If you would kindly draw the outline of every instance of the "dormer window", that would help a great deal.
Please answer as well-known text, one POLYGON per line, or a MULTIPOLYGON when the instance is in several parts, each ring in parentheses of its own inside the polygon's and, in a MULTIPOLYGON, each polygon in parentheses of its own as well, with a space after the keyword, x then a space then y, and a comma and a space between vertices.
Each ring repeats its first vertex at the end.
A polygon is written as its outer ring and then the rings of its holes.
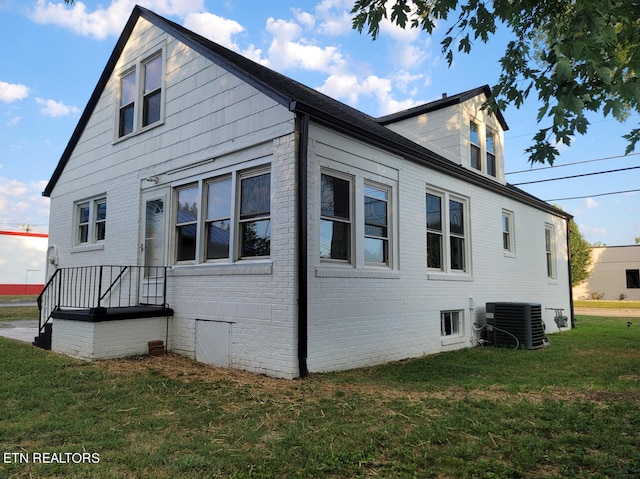
POLYGON ((477 123, 471 121, 470 126, 470 163, 472 167, 478 170, 482 170, 481 149, 480 137, 479 132, 479 127, 477 123))
POLYGON ((162 52, 157 52, 127 71, 120 77, 119 108, 117 131, 117 137, 121 138, 140 131, 150 126, 161 123, 163 113, 163 57, 162 52))
POLYGON ((497 175, 496 132, 487 128, 471 119, 469 134, 470 155, 469 160, 470 167, 494 177, 498 176, 497 175))
POLYGON ((495 133, 492 131, 487 129, 486 134, 486 156, 487 174, 495 177, 497 173, 496 172, 496 162, 495 139, 495 133))

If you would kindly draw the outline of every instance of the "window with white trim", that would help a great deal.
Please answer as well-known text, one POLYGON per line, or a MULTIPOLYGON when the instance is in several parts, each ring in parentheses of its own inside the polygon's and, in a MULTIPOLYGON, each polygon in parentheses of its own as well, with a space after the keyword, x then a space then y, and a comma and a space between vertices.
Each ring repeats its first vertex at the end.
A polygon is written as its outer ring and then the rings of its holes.
POLYGON ((470 123, 470 166, 478 170, 482 170, 481 145, 479 126, 476 122, 472 121, 470 123))
POLYGON ((451 311, 441 311, 441 337, 454 337, 463 335, 462 325, 463 311, 459 310, 455 310, 451 311))
POLYGON ((97 243, 105 240, 106 234, 106 221, 107 207, 106 198, 101 197, 94 199, 81 202, 76 204, 76 217, 77 229, 76 244, 79 245, 97 243))
POLYGON ((486 166, 487 174, 496 177, 497 173, 496 154, 495 132, 488 129, 486 131, 486 138, 485 142, 486 146, 486 166))
POLYGON ((467 200, 447 192, 440 192, 431 190, 426 193, 426 222, 427 244, 427 266, 431 269, 435 269, 445 272, 468 272, 468 253, 467 200))
POLYGON ((364 249, 365 263, 389 264, 389 188, 377 185, 373 185, 365 182, 364 187, 364 220, 365 226, 364 249))
POLYGON ((326 266, 332 263, 336 265, 343 264, 352 266, 359 270, 365 268, 388 267, 392 268, 394 263, 393 256, 393 187, 395 181, 370 174, 362 170, 352 175, 331 169, 322 169, 320 177, 320 196, 319 259, 326 266))
POLYGON ((268 258, 270 254, 271 230, 271 176, 269 167, 262 167, 204 179, 174 188, 175 205, 174 209, 175 231, 174 240, 175 262, 192 264, 210 261, 222 261, 231 262, 239 259, 254 258, 268 258))
POLYGON ((506 253, 515 253, 514 225, 514 215, 512 211, 502 210, 502 238, 503 248, 506 253))
POLYGON ((335 173, 329 174, 322 173, 321 177, 320 220, 320 258, 326 260, 337 260, 351 262, 351 241, 352 223, 351 202, 352 178, 345 176, 340 176, 335 173))
POLYGON ((163 114, 163 94, 164 74, 163 53, 159 51, 140 62, 120 76, 119 89, 119 111, 117 119, 117 138, 124 137, 161 122, 163 114))
POLYGON ((547 277, 550 279, 556 279, 556 262, 555 239, 555 231, 554 226, 550 224, 545 224, 545 245, 546 261, 547 277))

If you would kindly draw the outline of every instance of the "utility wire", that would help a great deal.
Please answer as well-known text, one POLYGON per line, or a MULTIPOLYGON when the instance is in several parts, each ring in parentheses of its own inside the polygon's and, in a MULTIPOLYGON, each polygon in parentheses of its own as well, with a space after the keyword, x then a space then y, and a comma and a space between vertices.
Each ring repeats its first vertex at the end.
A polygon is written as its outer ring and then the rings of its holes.
POLYGON ((526 170, 522 170, 511 172, 506 172, 504 175, 525 173, 543 170, 554 168, 554 169, 562 167, 601 161, 619 158, 624 158, 640 154, 640 152, 636 153, 631 153, 627 155, 620 155, 593 159, 557 165, 533 168, 526 170))
POLYGON ((620 194, 636 192, 640 192, 640 189, 632 189, 634 190, 629 190, 613 192, 582 196, 574 197, 559 198, 544 200, 545 202, 562 201, 569 200, 584 199, 588 198, 604 196, 620 194))
POLYGON ((538 180, 525 182, 515 183, 511 184, 514 186, 517 186, 538 183, 569 179, 572 179, 582 177, 591 176, 610 173, 632 170, 636 169, 640 169, 640 166, 635 166, 631 167, 623 168, 618 169, 596 172, 574 175, 569 176, 538 180))

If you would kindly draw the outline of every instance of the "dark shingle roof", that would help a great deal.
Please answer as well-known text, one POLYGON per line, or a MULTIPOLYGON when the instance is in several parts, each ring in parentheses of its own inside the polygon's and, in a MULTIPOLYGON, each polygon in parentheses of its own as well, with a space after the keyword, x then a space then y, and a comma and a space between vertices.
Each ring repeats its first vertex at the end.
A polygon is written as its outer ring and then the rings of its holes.
MULTIPOLYGON (((316 121, 416 162, 519 200, 555 214, 567 215, 546 203, 527 194, 516 188, 507 187, 454 163, 405 137, 383 126, 385 119, 404 114, 420 114, 425 108, 444 107, 443 100, 426 104, 382 119, 377 119, 238 54, 140 6, 136 6, 123 30, 65 150, 44 191, 43 196, 50 196, 88 121, 139 18, 143 18, 187 45, 194 50, 232 73, 296 113, 308 115, 316 121)), ((490 90, 488 86, 483 86, 448 98, 459 102, 490 90)))

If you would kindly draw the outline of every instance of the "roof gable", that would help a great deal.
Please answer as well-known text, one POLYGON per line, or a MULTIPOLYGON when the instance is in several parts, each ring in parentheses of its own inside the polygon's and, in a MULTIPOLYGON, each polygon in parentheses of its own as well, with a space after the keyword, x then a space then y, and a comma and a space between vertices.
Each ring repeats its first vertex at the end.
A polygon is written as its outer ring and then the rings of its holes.
MULTIPOLYGON (((377 119, 236 53, 140 6, 135 6, 126 24, 71 137, 42 195, 50 196, 89 120, 139 19, 143 18, 191 48, 198 53, 226 69, 260 91, 294 112, 310 116, 316 121, 409 159, 483 187, 511 196, 542 209, 567 217, 564 212, 515 188, 502 186, 462 167, 384 126, 384 123, 404 115, 409 117, 465 101, 480 94, 490 95, 490 89, 487 85, 392 115, 377 119)), ((497 112, 498 119, 504 122, 501 113, 497 112)))
MULTIPOLYGON (((450 106, 457 105, 480 95, 484 95, 486 99, 490 99, 492 95, 489 85, 485 85, 480 87, 469 90, 450 96, 444 94, 441 99, 378 118, 376 119, 380 124, 385 125, 423 114, 439 110, 450 106)), ((507 131, 509 128, 501 112, 499 110, 495 112, 496 118, 504 131, 507 131)))

